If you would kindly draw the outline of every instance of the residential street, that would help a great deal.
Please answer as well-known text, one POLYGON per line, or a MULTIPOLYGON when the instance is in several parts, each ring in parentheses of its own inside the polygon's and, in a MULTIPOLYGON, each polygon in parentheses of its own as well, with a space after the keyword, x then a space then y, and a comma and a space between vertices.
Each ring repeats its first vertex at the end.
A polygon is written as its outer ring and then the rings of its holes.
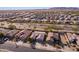
POLYGON ((0 47, 0 52, 49 52, 51 51, 37 49, 32 49, 31 47, 27 47, 21 46, 17 48, 16 49, 16 45, 14 43, 6 42, 5 44, 1 44, 0 47))

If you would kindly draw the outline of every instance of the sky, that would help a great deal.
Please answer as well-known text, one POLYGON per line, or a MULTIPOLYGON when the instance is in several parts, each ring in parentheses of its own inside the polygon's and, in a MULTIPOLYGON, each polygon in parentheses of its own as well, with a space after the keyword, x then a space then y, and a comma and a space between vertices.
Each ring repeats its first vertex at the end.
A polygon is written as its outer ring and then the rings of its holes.
POLYGON ((32 9, 30 10, 37 9, 47 9, 51 7, 0 7, 0 10, 29 10, 32 9))
POLYGON ((79 7, 79 0, 0 0, 0 9, 4 9, 5 10, 5 9, 19 9, 19 7, 22 7, 22 10, 23 8, 27 7, 28 10, 30 6, 30 9, 33 9, 34 8, 37 9, 39 7, 39 10, 40 8, 47 8, 47 7, 79 7), (7 8, 4 8, 7 7, 7 8), (13 8, 13 7, 15 7, 13 8), (12 7, 12 8, 11 8, 12 7), (16 7, 16 8, 15 8, 16 7))

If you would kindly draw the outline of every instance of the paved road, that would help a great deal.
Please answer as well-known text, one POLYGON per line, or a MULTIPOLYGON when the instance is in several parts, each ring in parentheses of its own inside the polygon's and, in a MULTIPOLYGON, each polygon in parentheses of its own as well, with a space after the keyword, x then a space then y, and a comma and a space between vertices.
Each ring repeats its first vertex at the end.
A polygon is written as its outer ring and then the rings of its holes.
POLYGON ((15 42, 11 42, 7 41, 9 42, 5 42, 5 44, 0 44, 0 52, 53 52, 57 51, 55 52, 60 51, 67 52, 65 51, 69 52, 67 51, 71 52, 76 50, 73 50, 73 48, 66 47, 63 49, 57 49, 53 47, 48 45, 47 47, 42 46, 39 44, 36 45, 36 49, 32 49, 30 46, 30 44, 27 44, 23 45, 23 44, 19 46, 21 47, 16 48, 15 42))
POLYGON ((31 47, 27 47, 21 46, 18 48, 16 48, 15 44, 11 43, 13 44, 6 42, 5 44, 1 44, 0 47, 0 51, 5 52, 11 52, 9 51, 16 52, 50 52, 50 51, 38 49, 32 49, 31 47))

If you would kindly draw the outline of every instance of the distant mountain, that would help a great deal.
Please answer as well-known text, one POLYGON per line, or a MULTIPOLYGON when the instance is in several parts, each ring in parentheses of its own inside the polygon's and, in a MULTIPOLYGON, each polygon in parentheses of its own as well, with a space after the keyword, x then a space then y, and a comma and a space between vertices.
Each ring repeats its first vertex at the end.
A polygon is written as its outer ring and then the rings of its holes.
POLYGON ((77 7, 53 7, 49 9, 56 10, 79 10, 79 8, 77 7))

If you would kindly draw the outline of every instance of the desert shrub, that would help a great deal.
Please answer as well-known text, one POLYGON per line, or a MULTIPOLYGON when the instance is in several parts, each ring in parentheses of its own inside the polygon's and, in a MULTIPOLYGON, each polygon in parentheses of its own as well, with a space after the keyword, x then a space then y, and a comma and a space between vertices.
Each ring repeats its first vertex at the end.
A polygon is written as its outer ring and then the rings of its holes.
POLYGON ((16 29, 16 26, 14 25, 10 25, 7 27, 11 30, 16 29))

